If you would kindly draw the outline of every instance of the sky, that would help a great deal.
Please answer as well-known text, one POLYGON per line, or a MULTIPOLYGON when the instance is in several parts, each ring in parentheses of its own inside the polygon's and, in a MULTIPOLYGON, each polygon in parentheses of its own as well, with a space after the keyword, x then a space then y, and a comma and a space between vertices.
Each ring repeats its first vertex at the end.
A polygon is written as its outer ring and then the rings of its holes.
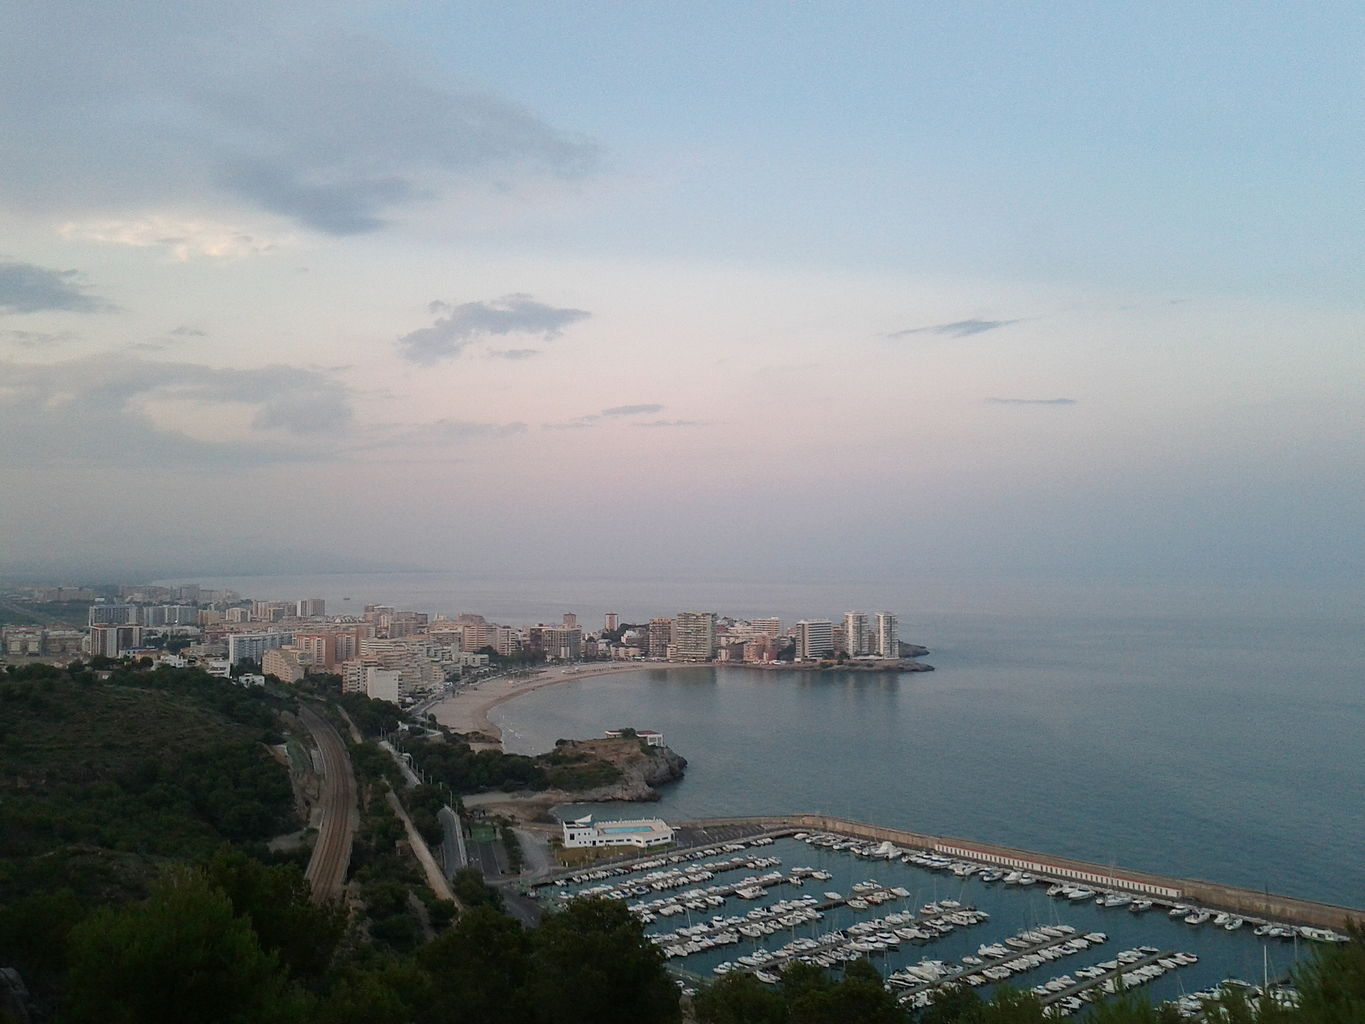
POLYGON ((893 576, 921 571, 1337 577, 1362 571, 1365 213, 1362 182, 1365 9, 1355 3, 575 3, 360 2, 101 4, 55 0, 0 12, 0 570, 172 573, 406 567, 492 572, 893 576))

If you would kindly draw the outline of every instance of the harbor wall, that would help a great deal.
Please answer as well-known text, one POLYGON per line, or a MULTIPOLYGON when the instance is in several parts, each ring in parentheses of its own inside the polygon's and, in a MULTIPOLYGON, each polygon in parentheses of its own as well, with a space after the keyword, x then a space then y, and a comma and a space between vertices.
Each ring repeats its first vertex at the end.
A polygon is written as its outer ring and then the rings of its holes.
POLYGON ((679 824, 701 827, 742 826, 766 833, 789 833, 800 830, 837 833, 873 842, 889 842, 900 847, 961 857, 1048 876, 1141 894, 1164 903, 1189 902, 1220 910, 1281 922, 1340 931, 1350 922, 1365 929, 1365 910, 1339 906, 1200 880, 1165 876, 965 839, 925 834, 819 814, 798 814, 781 816, 715 818, 679 824))

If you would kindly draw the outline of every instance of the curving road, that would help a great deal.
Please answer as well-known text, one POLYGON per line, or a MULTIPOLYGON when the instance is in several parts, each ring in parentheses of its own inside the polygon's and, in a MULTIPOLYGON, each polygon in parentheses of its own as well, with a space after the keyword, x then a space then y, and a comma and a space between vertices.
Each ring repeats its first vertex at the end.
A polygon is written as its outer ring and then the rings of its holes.
POLYGON ((342 893, 358 818, 355 781, 348 752, 339 734, 329 722, 310 708, 300 705, 300 718, 311 733, 321 755, 322 769, 322 785, 319 803, 322 815, 318 839, 304 875, 312 886, 312 897, 315 903, 338 898, 342 893))

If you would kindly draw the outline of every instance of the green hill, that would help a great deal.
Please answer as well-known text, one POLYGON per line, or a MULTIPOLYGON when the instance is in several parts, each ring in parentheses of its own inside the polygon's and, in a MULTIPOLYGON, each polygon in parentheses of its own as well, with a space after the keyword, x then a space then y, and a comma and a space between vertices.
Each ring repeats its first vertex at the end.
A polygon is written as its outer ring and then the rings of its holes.
POLYGON ((274 759, 265 741, 278 741, 277 699, 190 671, 167 669, 152 671, 116 670, 104 681, 87 670, 72 673, 31 665, 0 678, 0 902, 58 882, 96 900, 143 894, 160 861, 202 856, 226 843, 252 844, 295 827, 292 794, 286 769, 274 759))

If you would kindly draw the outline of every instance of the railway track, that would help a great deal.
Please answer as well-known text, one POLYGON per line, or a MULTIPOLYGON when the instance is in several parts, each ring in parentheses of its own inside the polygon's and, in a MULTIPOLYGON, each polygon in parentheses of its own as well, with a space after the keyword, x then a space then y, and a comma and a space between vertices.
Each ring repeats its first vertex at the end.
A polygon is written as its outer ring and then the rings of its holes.
POLYGON ((319 804, 322 814, 318 838, 305 873, 311 886, 314 903, 341 898, 358 817, 354 776, 348 752, 341 737, 328 721, 311 708, 300 706, 300 717, 315 741, 321 758, 322 784, 319 804))

